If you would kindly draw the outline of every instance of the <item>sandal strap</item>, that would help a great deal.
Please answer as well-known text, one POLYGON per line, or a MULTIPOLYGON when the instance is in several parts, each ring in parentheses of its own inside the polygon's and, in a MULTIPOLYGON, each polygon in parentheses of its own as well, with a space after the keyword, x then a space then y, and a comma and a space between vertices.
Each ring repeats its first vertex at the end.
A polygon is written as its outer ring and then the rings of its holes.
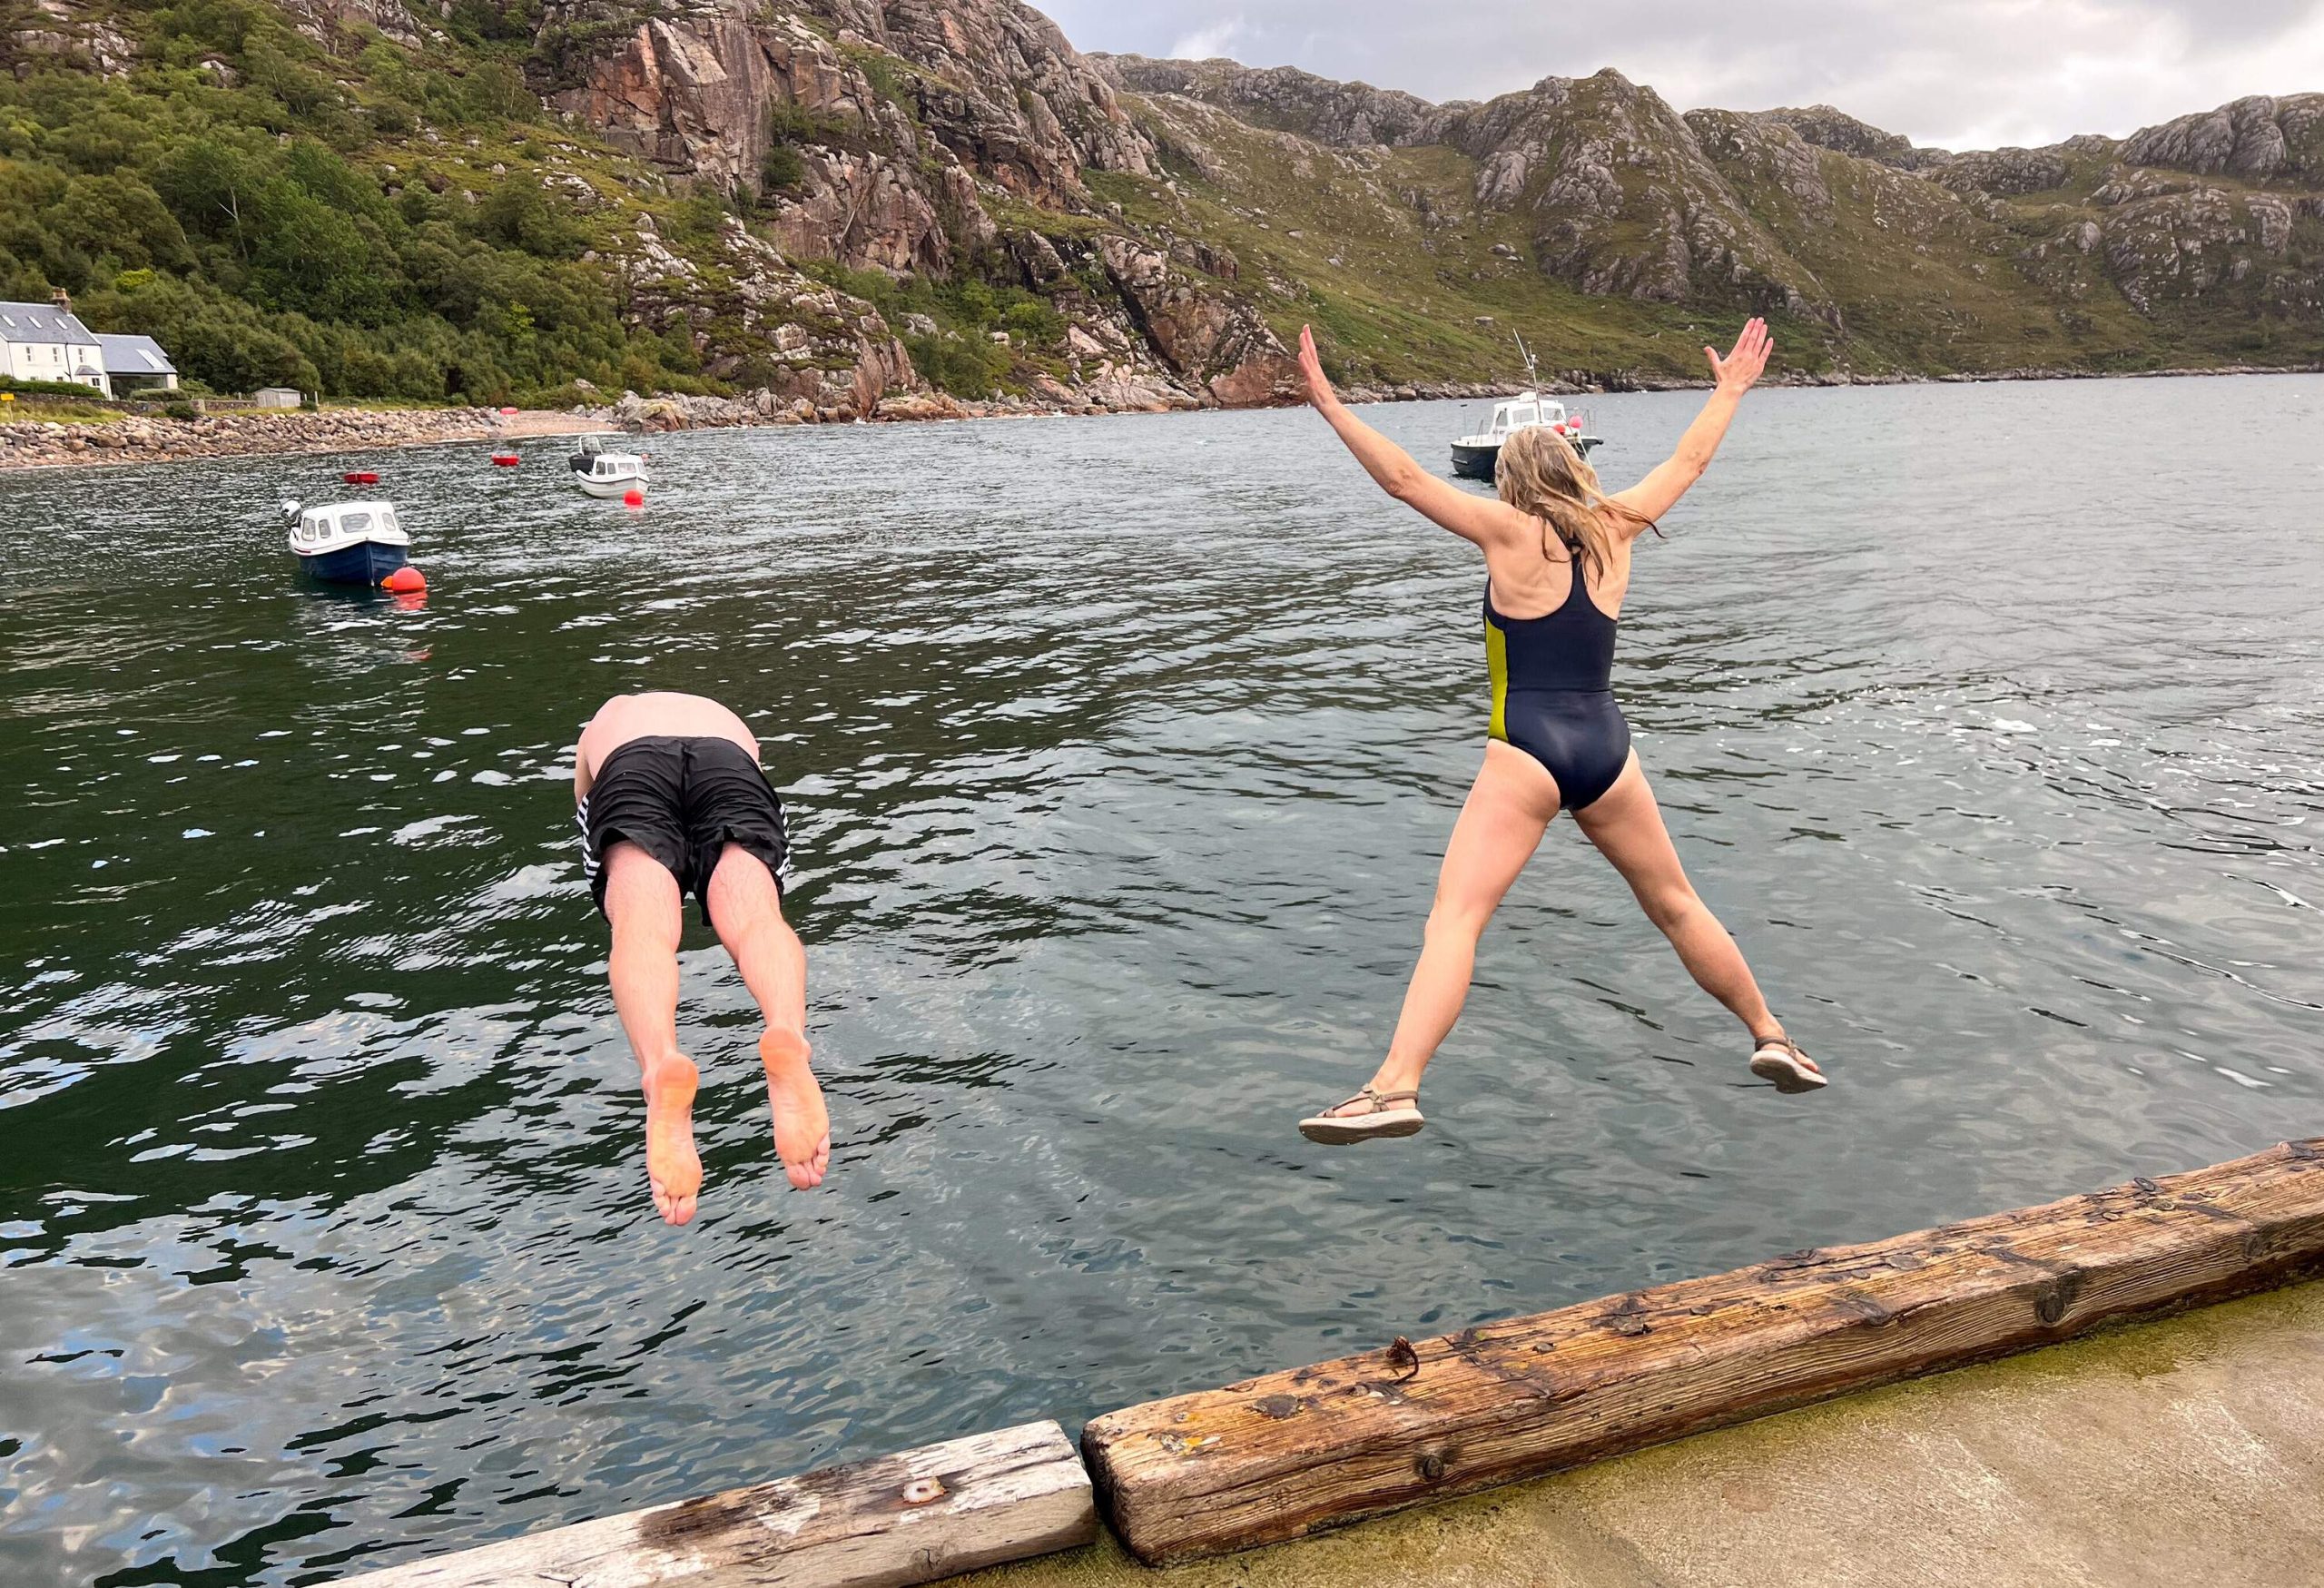
POLYGON ((1796 1043, 1787 1037, 1763 1039, 1754 1042, 1753 1055, 1773 1049, 1787 1054, 1797 1062, 1807 1067, 1809 1070, 1821 1075, 1820 1066, 1796 1043))
POLYGON ((1417 1101, 1418 1090, 1379 1092, 1368 1087, 1325 1110, 1326 1116, 1336 1116, 1339 1110, 1359 1102, 1370 1104, 1368 1111, 1374 1115, 1389 1110, 1393 1100, 1417 1101))

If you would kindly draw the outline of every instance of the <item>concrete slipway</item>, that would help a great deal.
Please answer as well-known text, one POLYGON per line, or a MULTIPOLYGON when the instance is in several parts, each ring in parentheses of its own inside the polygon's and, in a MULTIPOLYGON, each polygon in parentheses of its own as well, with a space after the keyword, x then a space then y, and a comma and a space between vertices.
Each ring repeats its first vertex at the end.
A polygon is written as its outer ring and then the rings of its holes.
POLYGON ((1157 1573, 1137 1565, 1113 1543, 951 1580, 961 1588, 2317 1588, 2324 1583, 2324 1283, 2314 1283, 1823 1404, 1559 1475, 1247 1553, 1157 1573))

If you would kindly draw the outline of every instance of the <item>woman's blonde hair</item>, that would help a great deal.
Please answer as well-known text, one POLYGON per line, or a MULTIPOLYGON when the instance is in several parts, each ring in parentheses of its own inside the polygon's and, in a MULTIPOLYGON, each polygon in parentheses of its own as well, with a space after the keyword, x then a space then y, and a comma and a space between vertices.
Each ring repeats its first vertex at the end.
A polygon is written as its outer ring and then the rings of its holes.
POLYGON ((1655 528, 1653 522, 1606 494, 1595 471, 1561 433, 1546 424, 1522 428, 1507 436, 1499 451, 1496 488, 1502 502, 1544 522, 1542 556, 1552 561, 1549 541, 1551 535, 1581 555, 1584 573, 1602 577, 1610 564, 1612 552, 1623 528, 1655 528))

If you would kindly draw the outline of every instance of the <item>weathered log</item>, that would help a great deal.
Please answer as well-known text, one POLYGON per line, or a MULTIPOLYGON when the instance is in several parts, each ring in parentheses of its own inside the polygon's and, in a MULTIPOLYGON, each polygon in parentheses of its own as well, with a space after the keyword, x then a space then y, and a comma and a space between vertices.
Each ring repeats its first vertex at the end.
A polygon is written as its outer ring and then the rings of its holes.
POLYGON ((1096 1521, 1088 1475, 1059 1425, 1043 1422, 514 1539, 351 1579, 362 1588, 891 1588, 1086 1544, 1095 1536, 1096 1521))
POLYGON ((2057 1341, 2103 1324, 2324 1274, 2324 1141, 2308 1141, 2205 1169, 1868 1244, 1793 1253, 1758 1267, 1462 1330, 1417 1346, 1418 1368, 1384 1350, 1111 1413, 1088 1424, 1082 1443, 1103 1506, 1128 1549, 1149 1564, 1173 1563, 1285 1539, 1405 1506, 1544 1474, 1861 1388, 2057 1341))

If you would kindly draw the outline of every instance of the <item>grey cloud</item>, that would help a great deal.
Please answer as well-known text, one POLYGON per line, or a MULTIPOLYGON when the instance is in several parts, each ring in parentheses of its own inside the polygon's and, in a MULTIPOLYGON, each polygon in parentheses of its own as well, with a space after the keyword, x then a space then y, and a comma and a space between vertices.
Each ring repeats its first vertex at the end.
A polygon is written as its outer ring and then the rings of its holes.
POLYGON ((1421 5, 1403 0, 1047 0, 1040 3, 1079 47, 1168 55, 1206 45, 1253 65, 1290 65, 1442 99, 1492 97, 1550 74, 1583 74, 1610 64, 1685 108, 1705 105, 1747 110, 1824 102, 1926 143, 2048 143, 2080 131, 2122 133, 2245 94, 2324 90, 2324 0, 1652 0, 1587 9, 1547 0, 1481 6, 1421 5))

